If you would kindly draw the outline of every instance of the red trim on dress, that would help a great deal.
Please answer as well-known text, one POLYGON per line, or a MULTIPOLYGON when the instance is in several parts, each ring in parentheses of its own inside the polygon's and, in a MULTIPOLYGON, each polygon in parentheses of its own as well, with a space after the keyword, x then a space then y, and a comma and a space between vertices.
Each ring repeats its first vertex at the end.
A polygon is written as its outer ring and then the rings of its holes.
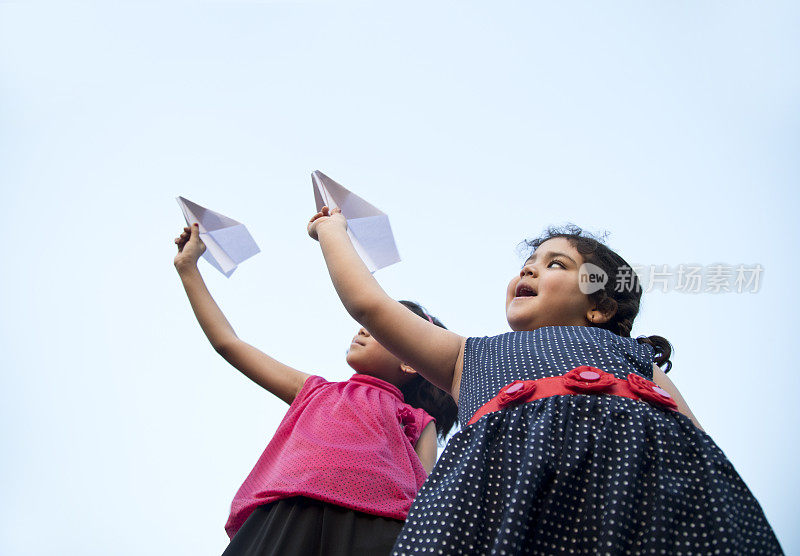
POLYGON ((485 415, 505 408, 539 399, 560 395, 593 394, 607 394, 639 400, 667 409, 677 410, 677 405, 670 395, 655 383, 633 373, 629 374, 627 379, 620 379, 602 370, 588 366, 579 366, 562 375, 534 380, 517 380, 503 387, 496 396, 477 410, 468 423, 469 426, 485 415))

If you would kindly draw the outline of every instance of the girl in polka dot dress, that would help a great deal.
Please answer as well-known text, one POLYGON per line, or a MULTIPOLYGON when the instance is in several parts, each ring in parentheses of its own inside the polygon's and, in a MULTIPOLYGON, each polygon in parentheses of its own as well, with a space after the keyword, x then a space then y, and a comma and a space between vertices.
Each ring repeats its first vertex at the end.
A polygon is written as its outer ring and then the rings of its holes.
POLYGON ((701 428, 667 374, 671 349, 667 340, 657 336, 634 339, 629 337, 642 294, 636 277, 626 262, 609 248, 575 228, 550 231, 530 243, 531 255, 507 286, 506 316, 512 331, 495 337, 466 338, 405 315, 402 307, 388 298, 358 258, 346 234, 346 220, 325 208, 309 222, 309 234, 319 241, 335 287, 347 310, 389 350, 457 400, 461 430, 454 435, 416 499, 394 549, 394 554, 781 554, 781 548, 760 507, 729 461, 701 428), (589 290, 579 279, 588 262, 607 274, 606 284, 589 290))
MULTIPOLYGON (((197 268, 197 261, 205 249, 195 224, 175 240, 180 250, 174 261, 198 321, 215 349, 244 375, 291 405, 271 441, 235 496, 226 528, 231 540, 225 555, 388 555, 415 496, 435 462, 437 432, 443 439, 456 419, 456 407, 451 397, 426 381, 409 366, 388 352, 363 328, 358 331, 349 348, 346 361, 357 373, 346 382, 330 382, 284 365, 238 338, 208 291, 197 268)), ((408 315, 436 326, 444 326, 415 303, 403 301, 401 305, 408 315)))

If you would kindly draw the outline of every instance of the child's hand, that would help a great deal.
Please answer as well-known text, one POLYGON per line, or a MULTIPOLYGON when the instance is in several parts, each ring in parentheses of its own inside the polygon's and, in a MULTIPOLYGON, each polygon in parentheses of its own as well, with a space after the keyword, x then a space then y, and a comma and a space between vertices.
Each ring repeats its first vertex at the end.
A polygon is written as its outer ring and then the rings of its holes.
POLYGON ((307 226, 307 230, 310 237, 318 241, 318 230, 320 226, 329 221, 333 225, 340 225, 343 229, 347 230, 347 225, 345 217, 341 214, 341 210, 337 208, 331 211, 328 206, 324 206, 321 211, 314 215, 309 222, 307 226))
POLYGON ((190 227, 184 227, 183 233, 175 239, 178 249, 178 253, 175 257, 174 262, 175 266, 179 269, 185 265, 196 266, 197 261, 204 252, 206 248, 199 236, 199 227, 196 223, 190 227))

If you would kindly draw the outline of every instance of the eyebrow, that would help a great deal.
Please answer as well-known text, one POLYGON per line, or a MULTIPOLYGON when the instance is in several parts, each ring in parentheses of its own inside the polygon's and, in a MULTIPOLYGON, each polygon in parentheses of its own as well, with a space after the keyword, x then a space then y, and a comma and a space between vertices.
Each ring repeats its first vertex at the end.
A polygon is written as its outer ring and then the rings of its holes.
MULTIPOLYGON (((564 257, 570 260, 572 263, 577 265, 576 261, 573 258, 566 254, 561 252, 551 252, 553 251, 545 253, 545 259, 557 257, 564 257)), ((537 257, 537 253, 535 253, 525 261, 526 263, 531 262, 535 262, 537 257)))

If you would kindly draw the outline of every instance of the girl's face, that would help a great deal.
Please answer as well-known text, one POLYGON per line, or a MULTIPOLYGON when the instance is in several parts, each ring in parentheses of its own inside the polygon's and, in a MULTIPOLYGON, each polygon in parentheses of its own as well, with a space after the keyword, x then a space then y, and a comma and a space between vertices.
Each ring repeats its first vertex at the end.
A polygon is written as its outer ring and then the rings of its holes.
POLYGON ((584 262, 582 257, 566 238, 554 238, 543 242, 526 262, 518 275, 511 280, 507 290, 506 309, 507 321, 513 331, 533 330, 545 326, 589 325, 588 315, 593 307, 588 296, 579 290, 579 267, 584 262))
POLYGON ((358 331, 351 344, 345 359, 352 369, 358 373, 369 375, 390 382, 396 386, 400 386, 412 378, 412 375, 404 371, 401 367, 401 360, 394 356, 373 338, 366 329, 362 327, 358 331))

